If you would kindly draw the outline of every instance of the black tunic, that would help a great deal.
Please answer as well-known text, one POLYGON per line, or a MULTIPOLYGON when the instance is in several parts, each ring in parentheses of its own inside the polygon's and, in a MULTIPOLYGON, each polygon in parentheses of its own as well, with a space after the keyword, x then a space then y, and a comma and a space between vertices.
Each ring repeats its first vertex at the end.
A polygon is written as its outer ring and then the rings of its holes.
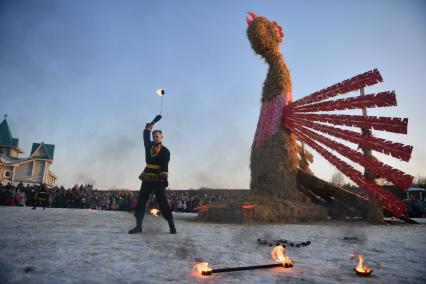
POLYGON ((144 141, 146 162, 146 166, 142 174, 149 180, 167 181, 168 173, 168 165, 170 158, 170 152, 165 146, 161 146, 161 148, 158 154, 154 154, 152 151, 153 142, 150 139, 150 135, 151 131, 150 127, 146 127, 143 134, 144 141))

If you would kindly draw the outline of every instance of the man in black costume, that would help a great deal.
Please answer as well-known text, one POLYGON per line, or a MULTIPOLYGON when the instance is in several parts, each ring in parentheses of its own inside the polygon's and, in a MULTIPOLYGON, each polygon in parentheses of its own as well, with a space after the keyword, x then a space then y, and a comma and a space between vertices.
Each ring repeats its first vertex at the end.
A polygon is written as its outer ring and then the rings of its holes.
POLYGON ((136 223, 136 227, 129 231, 129 234, 142 233, 142 223, 145 213, 147 203, 152 192, 154 193, 159 204, 161 214, 168 222, 171 234, 176 234, 176 231, 171 210, 166 198, 166 188, 168 185, 168 165, 170 158, 170 152, 162 143, 163 136, 161 130, 156 130, 152 132, 153 141, 150 140, 150 134, 155 123, 161 119, 161 115, 157 115, 151 123, 147 123, 143 133, 146 161, 146 167, 139 177, 142 181, 137 206, 135 210, 136 223))
POLYGON ((44 184, 43 184, 38 188, 36 188, 36 190, 34 193, 34 197, 33 199, 34 205, 32 209, 36 210, 37 206, 42 206, 44 211, 46 206, 47 208, 49 205, 49 192, 48 194, 46 187, 48 187, 44 184))

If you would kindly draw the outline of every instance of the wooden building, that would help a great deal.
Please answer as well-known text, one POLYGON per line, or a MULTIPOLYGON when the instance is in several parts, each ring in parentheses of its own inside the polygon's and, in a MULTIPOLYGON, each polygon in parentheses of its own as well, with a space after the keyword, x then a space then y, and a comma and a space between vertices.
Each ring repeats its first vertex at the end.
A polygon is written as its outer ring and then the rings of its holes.
POLYGON ((18 156, 24 152, 18 146, 19 139, 13 137, 6 119, 6 118, 0 123, 0 181, 4 184, 8 182, 15 184, 21 183, 28 184, 40 184, 44 183, 50 186, 55 186, 57 178, 50 169, 54 159, 54 144, 37 143, 33 143, 30 156, 26 158, 21 158, 18 156))

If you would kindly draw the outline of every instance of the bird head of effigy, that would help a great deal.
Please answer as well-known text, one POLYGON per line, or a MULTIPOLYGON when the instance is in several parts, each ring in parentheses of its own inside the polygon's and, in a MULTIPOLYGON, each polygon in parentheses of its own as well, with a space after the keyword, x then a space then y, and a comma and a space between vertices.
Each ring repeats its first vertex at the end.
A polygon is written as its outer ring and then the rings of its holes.
POLYGON ((279 51, 279 46, 282 41, 284 35, 281 27, 275 21, 271 21, 265 17, 261 16, 258 16, 252 12, 248 12, 250 17, 246 17, 246 21, 248 25, 247 31, 247 35, 254 51, 258 54, 262 56, 266 59, 270 58, 272 56, 279 51))

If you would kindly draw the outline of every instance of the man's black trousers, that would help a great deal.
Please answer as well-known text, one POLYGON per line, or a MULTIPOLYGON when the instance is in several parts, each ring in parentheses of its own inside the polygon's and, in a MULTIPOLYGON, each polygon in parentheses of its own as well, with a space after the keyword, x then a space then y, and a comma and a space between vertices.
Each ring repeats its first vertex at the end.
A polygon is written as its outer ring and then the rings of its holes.
POLYGON ((153 193, 155 194, 157 202, 158 202, 160 211, 162 216, 167 220, 171 220, 173 218, 171 210, 166 197, 166 192, 164 184, 161 182, 151 182, 143 181, 140 189, 138 202, 135 211, 135 215, 138 221, 142 221, 146 210, 146 206, 149 199, 150 194, 153 193))

